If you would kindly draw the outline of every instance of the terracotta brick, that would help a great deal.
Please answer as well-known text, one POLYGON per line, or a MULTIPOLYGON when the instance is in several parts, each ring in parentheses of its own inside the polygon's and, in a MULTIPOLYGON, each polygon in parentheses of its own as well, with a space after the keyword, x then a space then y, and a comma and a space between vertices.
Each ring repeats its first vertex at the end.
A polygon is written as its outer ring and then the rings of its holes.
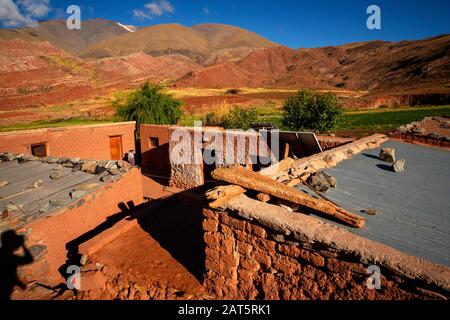
POLYGON ((222 245, 221 250, 226 253, 230 253, 234 252, 234 250, 235 242, 233 238, 226 238, 222 240, 222 245))
POLYGON ((259 270, 260 269, 260 265, 259 264, 256 260, 252 259, 243 258, 241 259, 240 260, 240 265, 243 269, 255 272, 259 270))
POLYGON ((204 240, 206 244, 206 245, 214 249, 218 249, 220 244, 218 237, 218 234, 213 232, 205 232, 204 236, 204 240))
POLYGON ((221 255, 220 257, 221 261, 223 261, 226 267, 232 269, 230 268, 235 268, 239 266, 240 257, 238 252, 231 252, 233 253, 225 254, 221 255))
POLYGON ((250 235, 246 232, 238 230, 235 231, 236 239, 239 241, 250 244, 251 242, 252 244, 252 236, 250 235))
POLYGON ((296 246, 292 246, 281 244, 277 244, 277 251, 283 254, 284 255, 289 256, 294 258, 298 258, 301 250, 296 246))
POLYGON ((230 221, 230 225, 231 227, 242 231, 246 229, 247 222, 246 221, 233 218, 231 218, 230 221))
POLYGON ((224 224, 220 224, 220 231, 223 235, 227 237, 231 237, 233 233, 232 229, 228 226, 224 224))
POLYGON ((260 250, 257 250, 253 252, 253 258, 262 265, 263 265, 268 268, 269 267, 271 266, 271 259, 270 255, 266 254, 268 253, 260 250))
POLYGON ((334 258, 330 258, 328 259, 327 260, 327 269, 332 272, 343 272, 349 269, 348 268, 348 267, 340 262, 340 261, 334 258))
POLYGON ((322 267, 325 265, 325 261, 323 257, 320 255, 314 252, 309 255, 309 260, 312 265, 318 267, 322 267))
POLYGON ((238 269, 238 279, 247 283, 251 283, 253 280, 253 272, 246 270, 242 269, 238 269))
POLYGON ((274 259, 272 263, 273 268, 274 268, 279 271, 288 274, 293 274, 297 272, 298 268, 296 263, 285 257, 281 257, 283 258, 274 259))
POLYGON ((265 229, 261 227, 251 223, 248 223, 247 226, 247 231, 252 234, 262 238, 266 238, 267 237, 267 233, 265 229))
POLYGON ((249 244, 239 241, 236 246, 237 246, 237 251, 243 255, 245 256, 249 256, 251 254, 253 247, 249 244))
POLYGON ((209 209, 204 208, 202 212, 204 217, 208 219, 213 219, 218 220, 219 215, 218 214, 217 212, 209 209))
POLYGON ((260 238, 256 238, 255 240, 254 238, 254 245, 257 247, 259 247, 265 250, 271 255, 275 255, 275 250, 276 242, 260 238))
POLYGON ((206 249, 205 247, 205 254, 206 258, 209 258, 215 260, 219 260, 220 257, 219 248, 215 249, 207 247, 206 249))
POLYGON ((203 221, 202 226, 203 224, 203 228, 205 231, 216 232, 218 229, 218 222, 217 220, 208 219, 204 220, 203 221))

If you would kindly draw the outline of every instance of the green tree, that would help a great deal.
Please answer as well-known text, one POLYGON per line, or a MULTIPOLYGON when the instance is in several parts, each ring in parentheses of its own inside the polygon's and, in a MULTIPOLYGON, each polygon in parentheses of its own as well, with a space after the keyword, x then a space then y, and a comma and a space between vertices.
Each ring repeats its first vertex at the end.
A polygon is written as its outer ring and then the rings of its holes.
POLYGON ((240 107, 235 107, 225 114, 220 116, 217 113, 213 112, 208 113, 203 120, 206 126, 220 126, 226 129, 241 129, 246 130, 251 128, 251 124, 257 121, 258 115, 256 108, 247 109, 240 107))
POLYGON ((181 109, 182 103, 171 96, 162 92, 163 88, 159 85, 154 85, 147 82, 141 89, 131 94, 123 105, 118 105, 117 110, 118 116, 124 120, 131 121, 136 121, 138 129, 140 124, 175 124, 177 120, 181 117, 182 113, 181 109))
POLYGON ((338 97, 333 93, 318 94, 310 90, 300 90, 297 94, 287 99, 283 105, 283 116, 282 120, 283 126, 290 130, 310 130, 323 132, 335 129, 341 119, 343 111, 338 97))

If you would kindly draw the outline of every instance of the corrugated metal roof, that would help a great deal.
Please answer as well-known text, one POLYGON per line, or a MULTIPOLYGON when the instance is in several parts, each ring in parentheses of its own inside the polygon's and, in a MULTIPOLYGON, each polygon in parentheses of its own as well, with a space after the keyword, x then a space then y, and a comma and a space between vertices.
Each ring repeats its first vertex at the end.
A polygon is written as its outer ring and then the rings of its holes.
MULTIPOLYGON (((329 190, 325 195, 333 201, 351 212, 359 214, 366 218, 366 226, 361 229, 356 229, 340 226, 348 229, 352 232, 392 247, 407 253, 441 264, 450 266, 450 152, 444 150, 391 141, 385 143, 380 147, 391 147, 396 149, 396 159, 406 159, 405 172, 397 173, 389 170, 390 164, 378 159, 380 148, 364 151, 351 159, 342 162, 334 168, 325 170, 337 178, 338 186, 329 190), (372 216, 359 212, 365 209, 376 209, 379 214, 372 216)), ((311 193, 306 187, 298 186, 306 192, 311 193)))
MULTIPOLYGON (((7 229, 15 229, 24 225, 31 221, 77 202, 86 194, 94 191, 107 183, 102 181, 102 178, 110 175, 107 171, 97 174, 92 174, 84 172, 79 169, 74 169, 70 167, 65 167, 57 163, 48 163, 39 160, 20 162, 17 160, 0 162, 0 180, 8 183, 0 188, 0 233, 7 229), (49 176, 56 173, 61 176, 53 179, 49 176), (39 187, 31 187, 38 182, 39 187), (81 186, 85 187, 74 194, 81 186)), ((119 179, 121 175, 117 175, 105 181, 119 179)))

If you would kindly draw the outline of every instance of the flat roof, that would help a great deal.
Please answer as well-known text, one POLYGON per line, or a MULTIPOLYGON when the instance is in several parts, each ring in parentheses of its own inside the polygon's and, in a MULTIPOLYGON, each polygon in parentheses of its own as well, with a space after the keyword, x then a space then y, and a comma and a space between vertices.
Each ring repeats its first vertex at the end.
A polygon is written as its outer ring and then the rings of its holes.
POLYGON ((35 129, 30 129, 10 131, 0 132, 0 136, 5 136, 13 134, 24 134, 41 133, 49 131, 61 131, 77 129, 84 128, 89 128, 110 127, 126 125, 135 125, 137 121, 128 121, 126 122, 110 122, 94 124, 88 124, 72 125, 57 127, 51 127, 35 129))
MULTIPOLYGON (((401 173, 396 173, 390 170, 390 164, 378 159, 380 148, 366 150, 348 160, 343 161, 333 168, 324 170, 337 177, 337 187, 323 194, 331 200, 348 211, 361 215, 366 219, 365 227, 361 229, 356 229, 336 223, 340 226, 354 233, 384 244, 409 254, 429 260, 450 267, 450 152, 445 150, 392 141, 382 143, 381 147, 391 147, 396 149, 396 159, 406 159, 405 171, 401 173), (378 213, 373 216, 360 212, 365 209, 375 209, 378 213)), ((306 187, 299 184, 298 188, 315 197, 315 193, 306 187)))
MULTIPOLYGON (((86 195, 97 190, 111 181, 119 179, 124 171, 117 169, 114 176, 106 170, 102 169, 95 174, 88 173, 81 170, 82 162, 95 160, 61 159, 49 157, 41 159, 24 161, 23 158, 0 162, 0 232, 9 229, 17 229, 36 219, 68 206, 80 200, 86 195)), ((117 165, 117 161, 94 161, 98 167, 111 166, 117 165)), ((31 156, 23 156, 31 159, 31 156)))

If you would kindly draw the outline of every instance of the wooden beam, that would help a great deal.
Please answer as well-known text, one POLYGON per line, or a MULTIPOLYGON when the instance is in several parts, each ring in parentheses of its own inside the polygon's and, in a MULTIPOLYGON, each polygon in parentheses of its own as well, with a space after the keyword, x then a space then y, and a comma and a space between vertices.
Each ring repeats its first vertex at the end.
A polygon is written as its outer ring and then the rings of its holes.
POLYGON ((241 187, 268 194, 268 195, 316 210, 328 216, 343 222, 353 227, 362 228, 365 223, 365 219, 357 215, 355 215, 325 200, 317 199, 305 194, 294 188, 285 185, 270 178, 251 171, 240 166, 236 166, 231 168, 219 168, 213 171, 212 177, 218 180, 241 186, 241 187))
POLYGON ((215 200, 209 203, 210 208, 219 208, 225 203, 231 199, 242 194, 246 192, 245 188, 235 185, 229 185, 225 186, 219 186, 210 190, 206 192, 206 197, 210 200, 215 200))

